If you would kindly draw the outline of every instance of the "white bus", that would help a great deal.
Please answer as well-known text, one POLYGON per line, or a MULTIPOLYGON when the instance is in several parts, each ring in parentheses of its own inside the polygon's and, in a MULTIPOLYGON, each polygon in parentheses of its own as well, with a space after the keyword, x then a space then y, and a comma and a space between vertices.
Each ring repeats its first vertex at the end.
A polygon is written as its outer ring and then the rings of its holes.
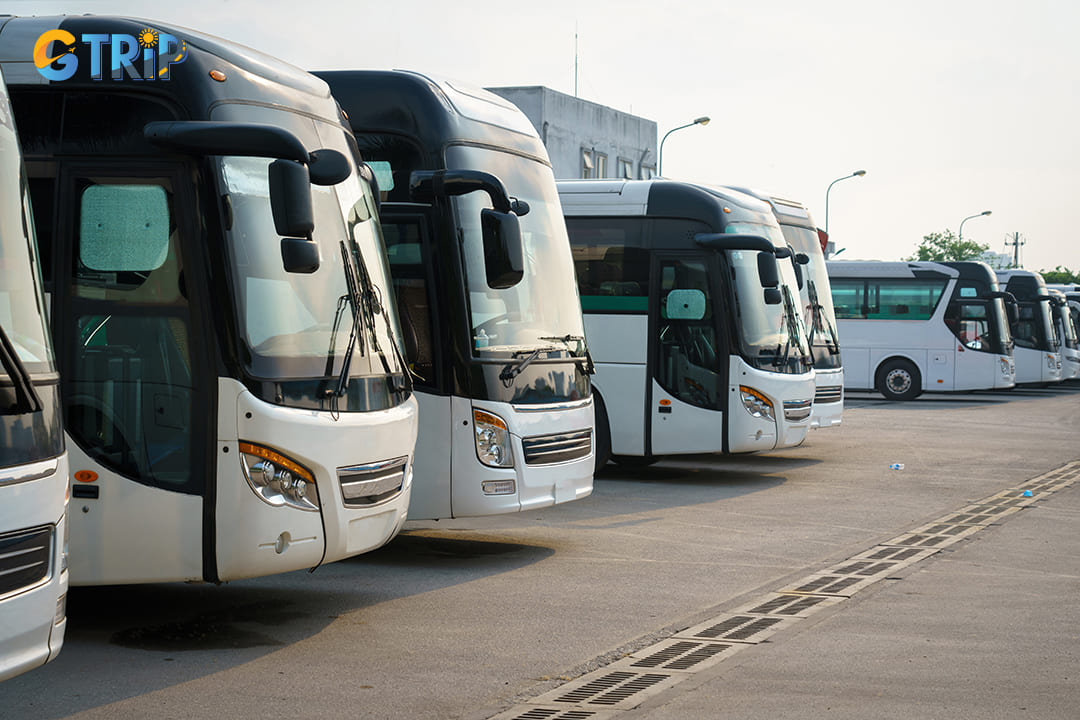
POLYGON ((591 493, 594 461, 592 444, 593 412, 589 378, 590 367, 571 257, 551 167, 544 146, 526 117, 511 103, 487 91, 404 71, 320 71, 347 115, 362 155, 375 168, 384 200, 380 210, 392 275, 406 331, 414 333, 412 359, 421 417, 410 520, 488 515, 529 510, 583 498, 591 493))
POLYGON ((838 324, 838 334, 845 353, 845 385, 851 389, 879 390, 887 399, 910 401, 925 391, 956 391, 1011 388, 1015 382, 1015 368, 1011 354, 1012 344, 1004 298, 991 268, 980 262, 913 262, 831 261, 827 263, 838 324))
POLYGON ((398 345, 397 320, 372 189, 354 161, 347 129, 324 81, 267 56, 195 31, 121 18, 70 16, 0 19, 0 46, 29 176, 62 383, 61 392, 73 482, 70 538, 72 584, 115 584, 175 581, 219 582, 316 566, 380 547, 397 534, 407 515, 417 410, 398 345), (142 57, 107 81, 93 78, 101 43, 82 40, 140 36, 149 42, 142 57), (70 78, 46 83, 26 49, 26 39, 45 37, 42 56, 58 56, 76 70, 70 78), (150 81, 129 76, 154 60, 154 47, 168 74, 150 81))
POLYGON ((750 189, 736 188, 769 203, 789 245, 794 251, 799 262, 796 268, 800 291, 800 305, 813 364, 816 390, 811 421, 811 428, 839 426, 842 421, 844 373, 829 280, 819 232, 807 208, 801 203, 750 189))
POLYGON ((1058 349, 1062 359, 1062 381, 1080 377, 1080 336, 1076 322, 1076 317, 1064 292, 1054 289, 1048 289, 1051 299, 1051 314, 1058 340, 1058 349))
POLYGON ((597 467, 602 467, 609 454, 618 463, 638 464, 671 454, 761 451, 800 445, 809 429, 815 381, 799 307, 799 296, 791 252, 768 204, 733 190, 658 179, 643 181, 559 181, 558 186, 572 248, 587 335, 596 366, 593 395, 597 405, 597 467))
POLYGON ((49 333, 27 185, 5 85, 0 74, 0 257, 3 261, 0 284, 0 431, 4 439, 0 447, 0 682, 54 659, 63 644, 66 622, 66 596, 68 584, 66 535, 67 531, 68 464, 64 443, 57 374, 49 333))
POLYGON ((1050 295, 1040 274, 1032 271, 1015 269, 997 271, 997 277, 1002 289, 1010 295, 1010 302, 1014 302, 1017 309, 1012 318, 1011 331, 1015 344, 1016 384, 1046 384, 1062 380, 1062 359, 1055 325, 1052 319, 1050 295))

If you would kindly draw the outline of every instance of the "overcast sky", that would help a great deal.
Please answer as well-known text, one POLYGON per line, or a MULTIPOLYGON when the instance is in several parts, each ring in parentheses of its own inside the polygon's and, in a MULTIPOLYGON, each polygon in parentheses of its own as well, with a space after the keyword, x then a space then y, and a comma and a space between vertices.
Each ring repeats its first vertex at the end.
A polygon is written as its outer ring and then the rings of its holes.
POLYGON ((247 44, 304 68, 403 68, 431 72, 483 86, 542 85, 573 94, 576 50, 578 95, 658 122, 659 134, 706 114, 713 122, 671 134, 664 147, 664 174, 678 179, 758 187, 806 203, 824 227, 826 187, 857 169, 868 173, 836 184, 829 195, 829 231, 847 258, 899 259, 912 254, 924 235, 949 229, 955 233, 964 217, 992 210, 964 224, 964 237, 1003 252, 1006 238, 1021 233, 1023 266, 1037 270, 1061 265, 1080 271, 1080 243, 1071 237, 1071 210, 1078 197, 1080 94, 1080 4, 1066 0, 911 0, 903 3, 862 0, 774 0, 764 3, 545 0, 525 3, 431 0, 389 2, 294 0, 181 0, 171 5, 129 1, 4 0, 3 12, 18 14, 84 13, 121 14, 180 24, 247 44))

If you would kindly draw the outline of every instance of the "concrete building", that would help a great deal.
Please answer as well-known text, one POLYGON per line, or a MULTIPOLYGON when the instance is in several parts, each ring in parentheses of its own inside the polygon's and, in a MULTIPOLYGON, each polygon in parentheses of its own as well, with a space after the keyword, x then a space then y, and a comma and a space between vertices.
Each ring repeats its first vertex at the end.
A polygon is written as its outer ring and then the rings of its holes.
POLYGON ((486 88, 513 103, 532 121, 547 150, 557 179, 599 178, 649 179, 657 174, 657 123, 650 120, 540 86, 486 88))

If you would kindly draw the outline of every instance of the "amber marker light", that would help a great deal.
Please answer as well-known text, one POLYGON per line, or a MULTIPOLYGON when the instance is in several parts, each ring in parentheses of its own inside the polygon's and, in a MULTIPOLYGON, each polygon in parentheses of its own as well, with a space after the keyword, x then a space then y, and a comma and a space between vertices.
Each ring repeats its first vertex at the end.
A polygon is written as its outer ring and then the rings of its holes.
POLYGON ((225 73, 217 69, 209 70, 209 76, 214 80, 220 82, 225 82, 227 78, 226 77, 225 73))

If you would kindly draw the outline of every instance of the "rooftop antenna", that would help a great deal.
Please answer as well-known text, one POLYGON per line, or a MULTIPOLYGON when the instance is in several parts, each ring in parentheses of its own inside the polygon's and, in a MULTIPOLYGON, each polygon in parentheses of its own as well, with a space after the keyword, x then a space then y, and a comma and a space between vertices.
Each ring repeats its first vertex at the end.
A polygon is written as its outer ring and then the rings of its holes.
POLYGON ((574 52, 574 98, 578 97, 578 40, 577 23, 575 23, 575 28, 574 43, 575 47, 574 52))

